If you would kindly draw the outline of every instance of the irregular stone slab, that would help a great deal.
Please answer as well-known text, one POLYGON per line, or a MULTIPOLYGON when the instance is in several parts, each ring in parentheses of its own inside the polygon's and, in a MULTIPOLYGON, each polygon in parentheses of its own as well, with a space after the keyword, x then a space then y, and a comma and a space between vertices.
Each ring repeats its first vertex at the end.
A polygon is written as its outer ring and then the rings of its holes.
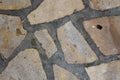
POLYGON ((0 76, 0 80, 47 80, 46 77, 45 73, 42 66, 41 61, 39 57, 39 53, 34 49, 26 49, 26 50, 21 52, 10 62, 5 70, 0 76))
POLYGON ((109 9, 113 8, 118 7, 120 6, 120 0, 90 0, 90 4, 91 8, 98 10, 102 10, 109 9))
POLYGON ((120 80, 120 61, 113 61, 113 62, 105 64, 102 64, 100 65, 87 68, 86 69, 87 72, 90 78, 90 80, 120 80))
POLYGON ((27 7, 31 5, 31 1, 29 0, 0 0, 0 9, 7 10, 14 10, 23 8, 27 7))
POLYGON ((76 76, 73 75, 73 74, 66 70, 56 65, 54 65, 54 70, 55 80, 78 80, 76 76))
POLYGON ((83 9, 84 7, 82 0, 44 0, 37 9, 32 12, 28 15, 28 18, 31 24, 35 24, 47 22, 52 21, 56 19, 64 17, 64 16, 72 14, 74 11, 74 10, 78 11, 83 9))
POLYGON ((0 15, 0 54, 1 54, 6 58, 7 58, 12 54, 15 49, 22 41, 25 37, 26 33, 26 32, 23 28, 22 22, 19 17, 14 16, 0 15))
POLYGON ((85 41, 83 37, 79 32, 73 25, 71 22, 67 22, 65 25, 61 26, 58 30, 58 37, 60 42, 62 46, 63 51, 65 56, 65 60, 69 63, 75 64, 76 63, 82 63, 91 62, 97 59, 96 55, 95 54, 90 48, 86 41, 85 41))
POLYGON ((86 30, 89 34, 93 40, 94 40, 98 47, 101 51, 103 54, 108 55, 116 54, 120 53, 120 25, 119 27, 120 23, 120 16, 115 17, 114 15, 113 17, 109 17, 99 18, 91 20, 85 21, 84 24, 86 30))
POLYGON ((47 30, 39 30, 41 31, 37 31, 36 30, 35 35, 39 41, 42 45, 42 46, 46 51, 47 56, 50 58, 57 50, 56 46, 55 45, 53 40, 49 34, 47 30))

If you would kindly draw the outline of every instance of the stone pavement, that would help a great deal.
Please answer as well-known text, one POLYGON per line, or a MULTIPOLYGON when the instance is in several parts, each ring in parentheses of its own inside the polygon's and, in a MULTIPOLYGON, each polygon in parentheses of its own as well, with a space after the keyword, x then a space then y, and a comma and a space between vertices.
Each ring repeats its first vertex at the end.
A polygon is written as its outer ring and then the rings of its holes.
POLYGON ((0 0, 0 80, 120 80, 120 0, 0 0))

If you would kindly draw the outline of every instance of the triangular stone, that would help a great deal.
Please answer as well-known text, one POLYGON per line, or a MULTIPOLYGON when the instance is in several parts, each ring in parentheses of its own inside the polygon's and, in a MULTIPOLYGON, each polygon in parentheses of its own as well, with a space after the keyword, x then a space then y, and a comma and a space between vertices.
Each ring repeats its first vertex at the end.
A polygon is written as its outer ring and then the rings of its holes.
POLYGON ((56 65, 54 65, 54 68, 55 80, 78 80, 76 76, 73 75, 73 74, 66 70, 56 65))
POLYGON ((39 57, 39 53, 34 49, 26 49, 26 50, 21 52, 10 62, 5 70, 0 76, 0 80, 46 80, 46 76, 42 66, 41 61, 39 57))

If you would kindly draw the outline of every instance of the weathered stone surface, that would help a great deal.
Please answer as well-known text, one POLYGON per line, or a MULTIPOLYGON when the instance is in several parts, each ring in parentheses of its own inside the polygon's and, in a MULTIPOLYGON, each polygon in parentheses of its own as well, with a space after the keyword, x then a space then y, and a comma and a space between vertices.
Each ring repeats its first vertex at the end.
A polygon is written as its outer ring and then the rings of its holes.
POLYGON ((53 40, 49 34, 47 30, 39 30, 41 31, 37 31, 36 30, 35 35, 39 41, 42 45, 42 46, 46 51, 47 56, 50 58, 57 50, 56 46, 55 45, 53 40))
POLYGON ((83 37, 79 32, 73 25, 71 22, 67 22, 65 25, 61 26, 58 30, 58 37, 60 42, 62 46, 63 51, 65 56, 65 60, 69 63, 73 63, 72 64, 76 63, 80 63, 91 62, 97 59, 96 55, 95 54, 90 48, 87 43, 84 39, 83 37))
POLYGON ((38 52, 34 49, 26 49, 26 50, 19 53, 9 64, 5 70, 1 75, 0 73, 0 80, 47 80, 46 77, 45 72, 43 70, 42 63, 41 65, 41 60, 40 60, 38 52))
POLYGON ((26 32, 23 28, 22 23, 19 17, 3 15, 0 15, 0 54, 1 54, 6 58, 7 58, 12 54, 15 49, 21 42, 24 38, 26 34, 26 32))
POLYGON ((64 16, 72 14, 74 11, 75 10, 79 11, 80 10, 84 8, 84 6, 82 0, 44 0, 37 9, 32 12, 28 15, 28 18, 31 24, 35 24, 47 22, 52 21, 59 18, 64 17, 64 16))
POLYGON ((66 70, 56 65, 54 65, 54 68, 55 80, 78 80, 76 76, 73 75, 73 74, 66 70))
POLYGON ((90 80, 120 80, 120 61, 114 61, 110 63, 102 64, 100 65, 87 68, 86 69, 87 72, 90 78, 90 80))
POLYGON ((91 8, 98 10, 103 10, 112 8, 119 7, 120 5, 120 0, 90 0, 90 4, 91 8))
POLYGON ((90 35, 93 40, 94 40, 98 47, 101 51, 102 53, 103 51, 103 54, 107 55, 116 54, 120 53, 120 25, 119 27, 120 23, 120 19, 119 15, 118 17, 112 16, 114 17, 109 17, 99 18, 91 20, 85 21, 84 24, 86 30, 90 35))
POLYGON ((30 0, 0 0, 0 9, 7 10, 19 9, 27 7, 31 5, 31 4, 30 0))

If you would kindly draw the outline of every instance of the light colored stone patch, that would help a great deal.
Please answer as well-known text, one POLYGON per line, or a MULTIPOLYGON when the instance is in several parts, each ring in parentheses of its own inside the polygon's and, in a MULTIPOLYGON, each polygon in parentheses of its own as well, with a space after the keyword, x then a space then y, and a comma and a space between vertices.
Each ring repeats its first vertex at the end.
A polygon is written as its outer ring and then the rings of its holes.
POLYGON ((91 8, 98 10, 103 10, 112 8, 119 7, 120 5, 120 0, 90 0, 90 4, 91 8))
POLYGON ((90 78, 90 80, 120 80, 120 61, 114 61, 110 63, 102 64, 100 65, 87 68, 86 69, 87 72, 90 78))
POLYGON ((36 30, 35 35, 39 41, 42 45, 42 46, 46 51, 47 56, 50 58, 57 50, 56 46, 55 45, 53 40, 49 34, 47 30, 39 30, 41 31, 37 31, 36 30))
POLYGON ((41 61, 39 57, 39 52, 38 54, 37 50, 33 49, 26 49, 25 51, 21 51, 8 65, 4 72, 0 75, 0 80, 47 80, 46 77, 45 73, 42 66, 41 61))
POLYGON ((63 51, 65 56, 65 60, 69 63, 73 63, 72 64, 76 63, 80 63, 91 62, 97 59, 96 55, 95 54, 90 48, 87 43, 84 39, 83 37, 79 32, 73 25, 71 22, 67 22, 65 25, 61 26, 58 30, 58 37, 60 42, 62 46, 63 51))
POLYGON ((55 80, 78 80, 76 76, 75 76, 70 72, 56 65, 54 65, 54 70, 55 80))
POLYGON ((31 1, 29 0, 0 0, 0 9, 7 10, 14 10, 12 9, 16 10, 14 9, 19 9, 27 7, 31 5, 31 1))
POLYGON ((0 15, 0 54, 1 54, 6 58, 7 58, 12 54, 15 49, 22 41, 25 37, 26 33, 26 32, 23 28, 22 22, 21 21, 19 17, 14 16, 0 15))
POLYGON ((109 17, 99 18, 91 20, 85 21, 84 24, 86 30, 90 35, 93 40, 94 40, 98 47, 103 53, 103 54, 107 55, 116 54, 120 53, 120 25, 119 27, 120 23, 120 16, 115 17, 114 15, 113 17, 109 17), (103 28, 101 30, 97 28, 97 25, 99 25, 103 28))
POLYGON ((56 19, 64 17, 64 16, 72 14, 74 11, 75 10, 77 10, 78 11, 83 9, 84 7, 82 0, 44 0, 37 9, 32 12, 28 15, 28 18, 31 24, 35 24, 47 22, 52 21, 56 19))

